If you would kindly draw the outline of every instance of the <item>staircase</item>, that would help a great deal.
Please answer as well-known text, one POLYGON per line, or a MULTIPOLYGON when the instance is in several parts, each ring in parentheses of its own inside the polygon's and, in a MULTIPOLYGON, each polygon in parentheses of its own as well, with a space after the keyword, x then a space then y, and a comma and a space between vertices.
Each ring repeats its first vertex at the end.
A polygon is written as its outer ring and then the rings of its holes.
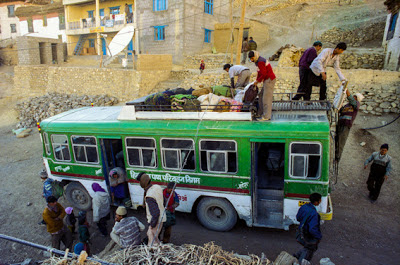
POLYGON ((269 227, 274 228, 281 228, 286 229, 285 223, 283 219, 283 203, 284 195, 283 190, 269 189, 257 189, 257 215, 256 222, 255 226, 269 227))
POLYGON ((86 41, 88 37, 88 34, 81 34, 79 38, 78 43, 77 43, 73 53, 75 55, 80 55, 82 51, 84 44, 86 41))

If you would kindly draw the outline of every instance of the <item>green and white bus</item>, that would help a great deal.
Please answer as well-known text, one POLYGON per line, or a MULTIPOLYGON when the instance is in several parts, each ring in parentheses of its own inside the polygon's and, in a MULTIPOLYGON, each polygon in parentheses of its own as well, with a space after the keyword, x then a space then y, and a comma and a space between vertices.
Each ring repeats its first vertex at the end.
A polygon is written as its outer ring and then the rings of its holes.
POLYGON ((126 169, 132 209, 143 205, 143 191, 135 177, 141 172, 146 172, 151 178, 152 182, 163 186, 172 181, 177 183, 176 191, 181 199, 177 210, 183 212, 195 212, 201 224, 210 229, 220 231, 230 230, 240 217, 249 226, 288 229, 291 224, 296 224, 296 214, 300 206, 308 201, 309 195, 314 192, 322 193, 322 202, 318 209, 324 220, 332 219, 332 209, 329 191, 330 141, 330 125, 327 112, 329 104, 316 103, 317 107, 296 102, 298 110, 285 110, 294 103, 288 103, 275 103, 271 121, 265 122, 253 121, 250 112, 185 112, 139 111, 135 104, 115 107, 89 107, 71 110, 46 119, 40 123, 44 162, 50 177, 66 184, 65 194, 73 206, 83 210, 91 209, 92 182, 98 182, 104 189, 109 190, 108 172, 114 167, 121 166, 126 169))

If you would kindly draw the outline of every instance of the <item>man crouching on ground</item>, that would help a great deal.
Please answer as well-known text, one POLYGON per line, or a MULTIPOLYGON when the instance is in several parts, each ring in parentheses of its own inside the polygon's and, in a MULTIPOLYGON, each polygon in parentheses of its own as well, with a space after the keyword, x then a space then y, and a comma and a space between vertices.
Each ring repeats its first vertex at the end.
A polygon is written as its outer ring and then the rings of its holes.
POLYGON ((127 211, 125 207, 119 206, 116 211, 115 224, 110 235, 113 241, 117 243, 120 247, 125 248, 135 245, 139 245, 141 242, 141 236, 140 232, 144 230, 145 226, 135 217, 127 217, 127 211))
POLYGON ((149 224, 147 233, 148 239, 148 245, 150 246, 153 244, 158 245, 160 242, 158 237, 160 232, 163 225, 162 223, 166 221, 166 214, 163 215, 164 208, 163 203, 163 191, 160 185, 152 185, 150 177, 146 174, 142 172, 138 175, 137 179, 140 183, 140 186, 145 190, 144 197, 146 206, 146 210, 147 220, 149 224))

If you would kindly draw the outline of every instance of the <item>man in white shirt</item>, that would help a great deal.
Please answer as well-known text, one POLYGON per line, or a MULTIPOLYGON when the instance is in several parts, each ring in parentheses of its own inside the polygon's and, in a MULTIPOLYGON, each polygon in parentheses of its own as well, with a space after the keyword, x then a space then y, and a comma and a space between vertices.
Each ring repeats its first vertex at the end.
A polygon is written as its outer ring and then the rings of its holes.
POLYGON ((327 90, 326 81, 327 78, 326 71, 327 66, 333 66, 341 82, 346 80, 340 69, 339 64, 339 55, 343 53, 347 49, 347 45, 343 42, 340 42, 334 49, 330 48, 323 49, 321 53, 314 59, 310 66, 311 71, 309 73, 306 80, 304 100, 310 100, 312 90, 312 86, 320 86, 320 95, 319 100, 326 100, 326 88, 327 90))
POLYGON ((229 73, 229 75, 231 82, 231 87, 234 88, 245 87, 249 82, 251 74, 250 69, 241 65, 235 65, 225 64, 223 68, 225 71, 229 73), (234 82, 234 76, 238 76, 237 82, 235 86, 234 82))

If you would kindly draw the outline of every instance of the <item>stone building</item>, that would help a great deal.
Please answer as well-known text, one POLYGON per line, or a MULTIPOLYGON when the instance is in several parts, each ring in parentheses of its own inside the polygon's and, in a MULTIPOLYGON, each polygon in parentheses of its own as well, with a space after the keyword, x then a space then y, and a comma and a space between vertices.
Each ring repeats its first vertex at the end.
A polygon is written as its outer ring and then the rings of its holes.
POLYGON ((383 43, 384 48, 385 46, 386 54, 384 66, 385 69, 389 70, 400 71, 400 26, 399 15, 400 3, 396 3, 398 4, 391 7, 387 6, 390 13, 387 16, 387 18, 383 43))
POLYGON ((3 0, 0 4, 0 39, 4 40, 5 39, 16 38, 17 36, 21 36, 21 34, 19 20, 15 13, 16 9, 21 6, 30 5, 28 4, 27 4, 23 1, 7 0, 3 0))
POLYGON ((62 64, 65 59, 65 55, 64 50, 65 44, 63 44, 61 37, 58 39, 22 36, 17 38, 18 62, 19 65, 23 65, 58 64, 62 64))
POLYGON ((136 34, 136 48, 141 53, 158 54, 156 53, 168 54, 172 54, 175 63, 179 63, 183 61, 185 55, 202 52, 211 52, 212 50, 215 37, 215 24, 229 21, 229 5, 230 1, 222 0, 178 0, 174 1, 162 0, 154 0, 152 1, 136 1, 135 14, 138 34, 136 34))
POLYGON ((65 25, 64 11, 64 7, 61 0, 55 0, 50 2, 38 5, 22 6, 17 8, 16 15, 19 19, 20 29, 21 36, 31 36, 53 38, 58 39, 58 36, 61 35, 64 42, 66 42, 65 25))

